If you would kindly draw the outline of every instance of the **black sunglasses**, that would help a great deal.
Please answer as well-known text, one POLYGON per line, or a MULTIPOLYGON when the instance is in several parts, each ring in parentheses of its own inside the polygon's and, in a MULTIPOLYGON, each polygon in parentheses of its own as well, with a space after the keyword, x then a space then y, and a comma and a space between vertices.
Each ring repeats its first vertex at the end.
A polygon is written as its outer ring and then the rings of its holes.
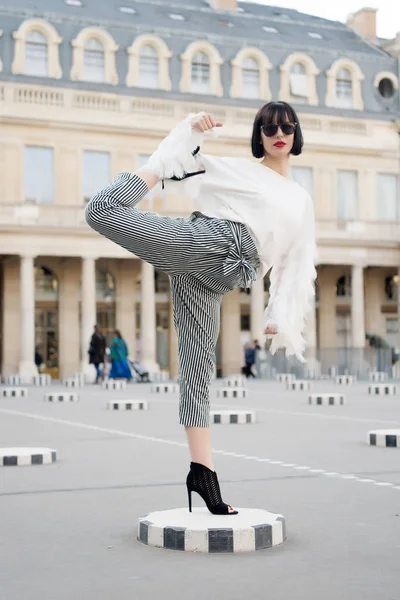
POLYGON ((284 135, 292 135, 296 129, 297 123, 295 122, 284 122, 286 123, 276 124, 270 123, 261 126, 261 129, 267 137, 273 137, 277 132, 279 127, 280 127, 284 135))

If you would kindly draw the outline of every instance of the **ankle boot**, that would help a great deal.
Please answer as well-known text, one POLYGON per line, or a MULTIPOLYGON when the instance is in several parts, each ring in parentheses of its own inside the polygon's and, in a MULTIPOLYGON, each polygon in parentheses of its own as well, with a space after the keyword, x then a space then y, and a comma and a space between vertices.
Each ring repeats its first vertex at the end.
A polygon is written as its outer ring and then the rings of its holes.
POLYGON ((230 515, 239 514, 229 505, 225 504, 222 500, 219 483, 216 472, 211 470, 207 467, 199 463, 190 462, 190 470, 187 476, 186 484, 188 493, 189 507, 189 512, 192 512, 192 508, 191 495, 192 491, 197 492, 204 501, 208 509, 212 514, 225 515, 230 515))

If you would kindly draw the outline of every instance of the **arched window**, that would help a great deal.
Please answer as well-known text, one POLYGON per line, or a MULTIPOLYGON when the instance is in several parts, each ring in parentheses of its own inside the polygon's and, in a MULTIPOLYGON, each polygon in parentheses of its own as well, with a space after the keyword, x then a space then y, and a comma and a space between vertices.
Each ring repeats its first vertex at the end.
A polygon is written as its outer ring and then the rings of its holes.
POLYGON ((243 85, 242 86, 242 97, 246 98, 250 98, 257 99, 260 97, 260 70, 258 62, 254 58, 248 57, 243 61, 242 68, 243 85))
POLYGON ((342 68, 337 71, 336 78, 336 95, 337 105, 344 108, 352 108, 353 104, 353 94, 352 85, 353 87, 352 75, 349 69, 345 68, 342 68))
POLYGON ((392 276, 387 276, 385 279, 385 294, 386 300, 397 301, 398 297, 398 285, 399 279, 398 275, 390 275, 392 276))
POLYGON ((38 31, 34 30, 27 33, 25 48, 25 74, 29 75, 47 77, 48 73, 48 45, 46 37, 38 31))
POLYGON ((351 276, 349 273, 348 275, 344 275, 340 277, 337 281, 336 286, 336 296, 339 297, 350 297, 351 295, 351 276))
POLYGON ((44 266, 40 266, 34 268, 35 276, 35 291, 36 299, 45 300, 58 300, 58 281, 56 276, 51 270, 44 266))
POLYGON ((105 82, 105 63, 104 48, 101 42, 95 38, 90 38, 85 41, 84 48, 84 62, 83 79, 87 81, 100 82, 105 82))
POLYGON ((139 78, 138 84, 140 87, 151 88, 158 88, 159 78, 159 58, 157 50, 152 45, 145 45, 140 49, 139 60, 139 78))
POLYGON ((297 61, 291 68, 290 73, 290 92, 293 100, 300 101, 306 101, 309 96, 309 77, 307 73, 305 65, 297 61))
POLYGON ((114 302, 116 297, 115 282, 114 278, 111 273, 106 270, 100 269, 96 269, 96 298, 98 302, 114 302))
POLYGON ((196 52, 193 57, 192 61, 191 78, 191 91, 198 93, 210 93, 210 64, 209 57, 203 52, 196 52))

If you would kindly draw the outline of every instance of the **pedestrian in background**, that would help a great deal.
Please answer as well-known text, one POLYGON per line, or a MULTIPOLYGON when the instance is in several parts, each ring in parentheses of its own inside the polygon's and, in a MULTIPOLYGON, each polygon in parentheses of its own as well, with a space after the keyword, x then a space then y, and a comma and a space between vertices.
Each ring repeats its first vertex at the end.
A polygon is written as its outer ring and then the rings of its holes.
POLYGON ((106 341, 104 336, 99 326, 95 324, 94 328, 94 332, 91 338, 89 350, 89 363, 94 365, 96 372, 96 377, 95 384, 99 383, 99 381, 103 379, 103 373, 99 365, 104 364, 105 357, 106 341))
POLYGON ((131 380, 132 378, 132 374, 127 360, 129 355, 128 347, 119 330, 115 330, 115 336, 112 341, 110 349, 111 365, 111 369, 109 377, 111 379, 121 378, 131 380))

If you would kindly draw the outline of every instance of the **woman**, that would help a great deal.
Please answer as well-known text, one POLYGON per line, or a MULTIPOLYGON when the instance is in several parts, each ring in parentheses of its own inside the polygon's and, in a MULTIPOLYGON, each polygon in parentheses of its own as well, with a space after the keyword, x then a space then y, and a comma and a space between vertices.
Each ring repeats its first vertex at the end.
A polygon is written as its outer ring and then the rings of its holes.
POLYGON ((314 294, 315 269, 314 264, 315 247, 313 205, 307 192, 288 178, 289 154, 300 155, 303 144, 301 129, 296 113, 290 105, 282 102, 271 102, 262 107, 255 117, 252 140, 252 153, 259 162, 241 158, 223 158, 200 154, 199 148, 205 132, 223 126, 209 113, 190 115, 163 140, 146 165, 134 173, 122 173, 107 187, 94 196, 86 208, 86 220, 92 228, 169 275, 174 308, 174 321, 178 337, 180 395, 179 423, 184 424, 192 461, 186 483, 191 511, 191 491, 197 491, 213 514, 238 514, 233 508, 222 501, 217 475, 213 466, 209 425, 209 389, 219 328, 220 304, 224 293, 239 287, 250 287, 255 278, 262 278, 271 267, 270 302, 264 314, 265 334, 274 336, 270 349, 273 353, 284 345, 288 355, 294 354, 303 362, 305 318, 314 294), (193 213, 189 219, 175 219, 137 210, 136 205, 158 182, 173 179, 199 187, 194 195, 201 211, 193 213))
POLYGON ((121 378, 130 380, 133 377, 127 360, 129 353, 127 345, 122 336, 119 330, 115 330, 115 336, 112 341, 110 349, 111 369, 109 376, 110 379, 114 379, 121 378))
POLYGON ((99 383, 103 378, 103 373, 100 367, 100 364, 104 364, 105 359, 106 341, 104 336, 99 326, 95 324, 94 328, 94 332, 92 335, 89 348, 89 364, 93 364, 95 368, 96 372, 96 377, 95 384, 99 383))

